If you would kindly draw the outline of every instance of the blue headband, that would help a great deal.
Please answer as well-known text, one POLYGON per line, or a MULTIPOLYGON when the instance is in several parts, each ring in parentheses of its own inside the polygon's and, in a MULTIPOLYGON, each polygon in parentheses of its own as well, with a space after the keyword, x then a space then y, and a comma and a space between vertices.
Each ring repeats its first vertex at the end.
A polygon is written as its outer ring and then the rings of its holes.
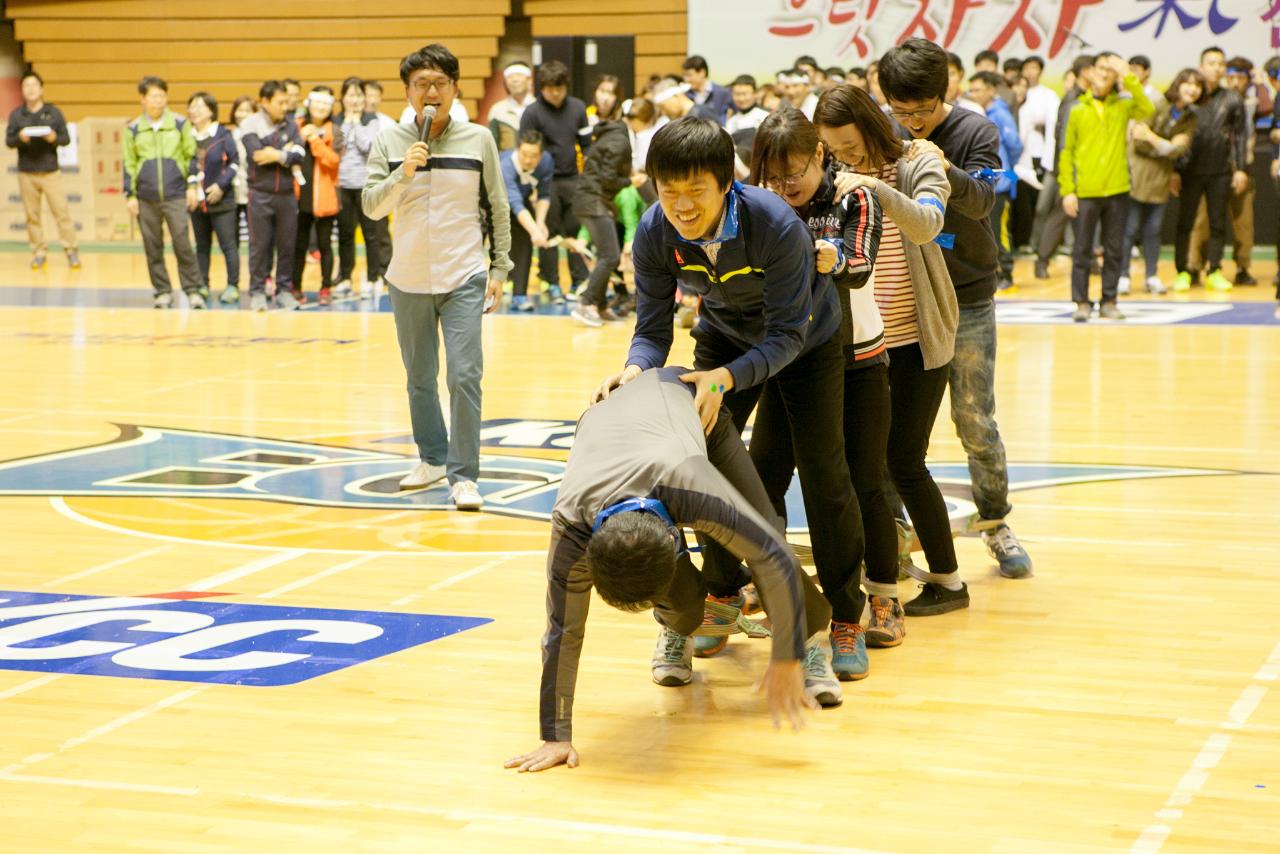
POLYGON ((620 513, 629 512, 645 512, 656 516, 668 525, 675 528, 676 524, 668 511, 660 501, 650 498, 630 498, 607 507, 600 511, 595 518, 592 529, 593 534, 597 532, 608 518, 620 513))

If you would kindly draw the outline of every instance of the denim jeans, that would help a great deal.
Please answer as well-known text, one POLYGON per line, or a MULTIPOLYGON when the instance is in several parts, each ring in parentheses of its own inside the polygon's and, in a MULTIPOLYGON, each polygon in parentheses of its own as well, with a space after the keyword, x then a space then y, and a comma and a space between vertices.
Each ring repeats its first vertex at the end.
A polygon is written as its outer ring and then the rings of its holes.
POLYGON ((481 323, 488 273, 478 273, 453 292, 438 294, 407 293, 388 284, 402 358, 406 371, 412 429, 421 460, 433 465, 445 464, 450 485, 460 480, 478 481, 481 416, 481 381, 483 370, 481 323), (446 376, 451 408, 450 426, 446 433, 437 386, 439 367, 439 340, 443 331, 446 360, 446 376))
POLYGON ((959 306, 959 320, 950 375, 951 416, 968 459, 973 494, 981 519, 994 520, 1003 518, 1013 510, 1008 501, 1008 476, 1006 455, 995 418, 995 385, 996 328, 994 301, 989 300, 979 303, 959 306))
POLYGON ((1121 254, 1122 269, 1128 269, 1133 245, 1141 239, 1145 268, 1145 274, 1148 279, 1157 276, 1161 233, 1166 203, 1144 203, 1130 198, 1126 232, 1121 254))
POLYGON ((239 245, 239 211, 234 207, 218 212, 199 210, 190 213, 201 284, 206 289, 210 286, 209 273, 213 237, 215 233, 226 265, 226 282, 228 287, 238 287, 240 274, 239 245))

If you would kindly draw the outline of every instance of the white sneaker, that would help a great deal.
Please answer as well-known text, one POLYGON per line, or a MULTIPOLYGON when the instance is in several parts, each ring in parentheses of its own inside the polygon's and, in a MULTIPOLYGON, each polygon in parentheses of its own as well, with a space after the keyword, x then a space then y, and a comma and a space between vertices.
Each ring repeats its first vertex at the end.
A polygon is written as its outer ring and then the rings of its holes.
POLYGON ((1146 288, 1149 293, 1159 295, 1166 294, 1168 289, 1163 283, 1158 276, 1151 276, 1146 281, 1146 288))
POLYGON ((264 292, 256 292, 251 294, 250 299, 250 311, 263 312, 267 311, 268 307, 266 296, 264 292))
POLYGON ((369 281, 366 279, 361 283, 359 296, 360 300, 372 300, 374 295, 374 283, 369 281))
POLYGON ((399 485, 401 489, 407 489, 420 488, 443 478, 446 474, 446 467, 442 465, 433 465, 420 461, 410 474, 402 478, 399 485))
POLYGON ((651 669, 653 681, 657 684, 666 687, 678 687, 688 685, 692 680, 693 645, 690 639, 662 625, 651 660, 651 669))
POLYGON ((173 296, 171 292, 159 293, 155 295, 153 301, 154 308, 159 309, 167 309, 171 307, 173 300, 173 296))
POLYGON ((598 328, 603 326, 603 321, 597 307, 593 305, 586 305, 579 303, 571 310, 570 314, 573 319, 578 322, 589 327, 598 328))
POLYGON ((203 296, 198 292, 194 292, 188 295, 188 302, 190 310, 202 310, 206 308, 206 302, 203 296))
POLYGON ((830 659, 830 645, 822 633, 815 633, 806 643, 805 659, 803 663, 804 671, 805 695, 824 708, 831 708, 841 705, 843 700, 843 692, 833 670, 830 659))
POLYGON ((1131 280, 1129 276, 1121 276, 1118 281, 1118 294, 1123 295, 1129 295, 1131 292, 1131 280))
POLYGON ((464 511, 478 511, 483 507, 484 500, 474 482, 467 480, 460 480, 453 485, 450 493, 450 497, 454 504, 456 509, 464 511))
POLYGON ((290 311, 299 309, 300 305, 299 301, 290 290, 285 290, 277 293, 276 298, 276 307, 281 310, 290 311))
POLYGON ((352 292, 352 284, 350 279, 344 279, 333 285, 333 296, 336 298, 344 298, 350 296, 352 292))

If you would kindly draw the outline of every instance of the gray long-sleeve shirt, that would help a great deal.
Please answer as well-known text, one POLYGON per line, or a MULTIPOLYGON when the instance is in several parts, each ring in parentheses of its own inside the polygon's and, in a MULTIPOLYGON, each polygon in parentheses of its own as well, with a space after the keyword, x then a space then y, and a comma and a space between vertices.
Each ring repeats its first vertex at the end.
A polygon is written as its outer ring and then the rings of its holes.
POLYGON ((773 621, 773 660, 797 660, 803 656, 805 625, 799 563, 780 535, 708 460, 706 440, 689 386, 678 381, 685 368, 668 367, 648 370, 582 415, 552 515, 552 534, 548 557, 547 630, 542 642, 543 658, 540 716, 542 739, 550 741, 570 741, 574 690, 593 581, 584 557, 596 515, 603 509, 628 498, 649 497, 662 501, 677 525, 706 533, 747 564, 773 621))

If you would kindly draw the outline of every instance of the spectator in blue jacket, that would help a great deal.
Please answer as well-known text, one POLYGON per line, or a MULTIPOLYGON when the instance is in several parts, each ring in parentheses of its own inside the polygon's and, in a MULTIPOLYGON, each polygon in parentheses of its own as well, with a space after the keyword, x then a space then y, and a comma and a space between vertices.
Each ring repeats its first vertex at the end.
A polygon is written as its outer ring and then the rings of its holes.
MULTIPOLYGON (((734 182, 734 143, 727 132, 711 122, 688 115, 665 126, 654 136, 644 169, 658 190, 658 202, 643 215, 632 244, 637 303, 637 322, 624 370, 602 381, 594 396, 599 400, 648 369, 665 365, 672 345, 676 289, 700 299, 701 311, 694 346, 694 371, 680 378, 696 385, 695 402, 707 433, 720 417, 731 417, 740 433, 760 397, 765 381, 770 379, 783 402, 792 436, 805 436, 795 451, 819 578, 852 580, 824 591, 831 600, 848 598, 857 582, 861 553, 859 513, 845 456, 842 422, 845 357, 840 332, 841 314, 830 275, 817 273, 814 238, 784 199, 767 190, 734 182)), ((750 578, 730 554, 710 541, 704 543, 704 572, 711 598, 739 607, 746 601, 740 591, 750 578)), ((830 654, 806 657, 806 671, 830 673, 830 654)), ((781 515, 785 485, 769 489, 769 500, 781 515)), ((711 655, 721 647, 698 649, 698 654, 711 655)))
POLYGON ((240 126, 247 159, 249 193, 250 273, 250 309, 257 311, 267 310, 266 279, 271 271, 274 255, 276 300, 279 308, 293 310, 299 305, 292 292, 298 211, 292 168, 303 163, 305 153, 297 123, 288 107, 289 97, 284 84, 277 80, 268 80, 259 90, 260 109, 240 126))
POLYGON ((511 305, 512 311, 531 312, 536 308, 527 295, 528 283, 533 249, 546 247, 549 237, 546 221, 551 202, 551 190, 554 172, 554 162, 550 153, 546 152, 542 134, 535 130, 526 130, 519 133, 516 147, 500 154, 500 163, 511 211, 511 247, 510 256, 514 266, 511 272, 513 287, 511 305))
POLYGON ((1012 169, 1021 157, 1023 148, 1017 125, 1009 106, 997 93, 1004 81, 995 71, 980 71, 971 77, 969 83, 969 98, 981 107, 998 130, 1000 142, 1001 173, 995 179, 995 201, 990 215, 992 228, 998 242, 1000 278, 998 288, 1002 291, 1012 286, 1013 260, 1010 235, 1005 216, 1009 203, 1016 195, 1017 179, 1012 169))
POLYGON ((710 80, 708 66, 704 58, 699 55, 691 55, 684 62, 682 68, 684 81, 689 87, 688 95, 695 104, 702 105, 713 115, 715 120, 723 126, 726 120, 728 111, 733 102, 732 92, 727 88, 719 85, 710 80))
POLYGON ((232 132, 217 122, 218 102, 208 92, 196 92, 188 101, 187 110, 194 132, 197 150, 188 172, 196 178, 197 204, 190 214, 196 245, 196 253, 201 283, 200 294, 205 301, 209 299, 209 274, 212 240, 215 233, 226 265, 226 287, 220 297, 222 304, 238 304, 240 267, 238 244, 238 213, 234 183, 241 168, 238 146, 232 132))

